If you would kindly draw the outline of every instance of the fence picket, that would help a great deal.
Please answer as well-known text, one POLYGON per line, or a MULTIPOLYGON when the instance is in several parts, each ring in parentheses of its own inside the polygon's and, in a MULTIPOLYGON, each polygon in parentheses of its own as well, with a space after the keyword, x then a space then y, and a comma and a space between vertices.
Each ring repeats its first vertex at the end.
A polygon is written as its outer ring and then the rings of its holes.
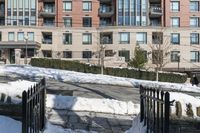
POLYGON ((160 91, 159 89, 150 88, 146 88, 142 86, 140 86, 140 105, 141 103, 140 110, 141 108, 140 117, 140 121, 145 123, 143 124, 147 126, 147 133, 149 132, 152 133, 169 133, 169 128, 170 102, 170 97, 169 92, 160 91))

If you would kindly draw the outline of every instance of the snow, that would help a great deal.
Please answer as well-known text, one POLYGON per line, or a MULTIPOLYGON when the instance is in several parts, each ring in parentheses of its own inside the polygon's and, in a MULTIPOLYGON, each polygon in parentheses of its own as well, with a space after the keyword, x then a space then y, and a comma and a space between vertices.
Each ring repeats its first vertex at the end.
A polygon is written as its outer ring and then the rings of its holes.
POLYGON ((46 106, 49 108, 60 109, 64 109, 78 111, 90 111, 107 113, 120 114, 138 114, 140 109, 140 108, 139 104, 135 104, 130 101, 127 102, 110 99, 102 99, 92 98, 74 97, 70 96, 52 95, 47 95, 47 101, 46 106))
POLYGON ((138 115, 133 119, 132 126, 129 130, 128 130, 124 133, 146 133, 147 131, 147 127, 143 125, 145 124, 142 122, 140 122, 140 115, 138 115))
MULTIPOLYGON (((24 90, 28 90, 29 87, 30 89, 30 87, 35 85, 36 83, 37 82, 33 82, 24 80, 19 80, 15 81, 6 83, 0 83, 0 93, 4 93, 6 96, 10 96, 11 97, 11 101, 14 103, 20 103, 21 101, 22 93, 24 90)), ((1 94, 0 96, 1 98, 1 94)))
POLYGON ((141 80, 133 79, 129 78, 117 77, 97 74, 83 73, 78 72, 63 70, 46 68, 34 67, 27 65, 6 65, 1 67, 0 68, 0 73, 8 74, 11 73, 17 74, 30 77, 42 77, 49 78, 57 80, 64 82, 86 83, 105 84, 111 85, 128 86, 133 86, 137 88, 141 85, 148 87, 154 87, 179 91, 199 92, 200 92, 200 88, 195 86, 191 86, 190 84, 186 84, 170 83, 153 81, 141 80))
POLYGON ((11 118, 3 116, 0 115, 0 132, 5 133, 21 133, 21 126, 22 126, 21 122, 15 120, 11 118))

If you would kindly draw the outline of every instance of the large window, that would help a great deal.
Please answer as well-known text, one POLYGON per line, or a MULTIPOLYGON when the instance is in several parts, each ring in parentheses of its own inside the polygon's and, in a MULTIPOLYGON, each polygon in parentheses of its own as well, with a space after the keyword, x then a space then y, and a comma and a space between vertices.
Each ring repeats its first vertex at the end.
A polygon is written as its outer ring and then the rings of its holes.
POLYGON ((92 51, 83 51, 82 54, 82 58, 92 58, 92 51))
POLYGON ((125 61, 129 61, 130 59, 130 51, 126 50, 123 50, 119 51, 119 52, 118 56, 121 57, 125 57, 125 61))
POLYGON ((24 32, 18 32, 18 41, 24 41, 24 32))
POLYGON ((147 44, 147 33, 145 32, 139 32, 137 33, 136 34, 136 43, 139 44, 147 44))
POLYGON ((34 41, 34 32, 29 32, 27 33, 28 35, 28 41, 34 41))
POLYGON ((199 1, 190 1, 190 11, 195 12, 199 11, 199 1))
POLYGON ((171 26, 174 27, 180 27, 180 18, 178 17, 171 17, 171 26))
POLYGON ((171 1, 170 6, 172 12, 176 12, 180 11, 180 2, 178 1, 171 1))
POLYGON ((199 33, 191 33, 190 36, 190 44, 199 44, 199 33))
POLYGON ((8 32, 8 41, 14 41, 15 39, 14 32, 8 32))
POLYGON ((72 1, 63 1, 63 10, 66 11, 72 11, 72 1))
POLYGON ((83 33, 83 34, 82 38, 83 36, 82 40, 83 38, 82 43, 85 44, 92 44, 92 34, 90 33, 83 33))
POLYGON ((176 62, 180 61, 180 51, 171 51, 171 62, 176 62))
POLYGON ((64 26, 67 27, 72 27, 72 17, 65 17, 63 18, 64 24, 64 26))
POLYGON ((90 17, 83 17, 83 27, 92 27, 92 18, 90 17))
POLYGON ((190 61, 193 62, 199 62, 199 51, 191 51, 190 53, 191 57, 190 61))
POLYGON ((63 36, 63 44, 67 44, 68 45, 72 44, 72 33, 64 33, 63 36))
POLYGON ((83 1, 83 11, 92 11, 92 2, 90 1, 83 1))
POLYGON ((119 33, 119 43, 122 44, 129 44, 130 42, 130 33, 128 32, 123 32, 119 33))
POLYGON ((72 51, 63 51, 63 58, 72 58, 72 51))
POLYGON ((180 34, 178 33, 171 33, 171 44, 180 44, 180 34))
POLYGON ((199 27, 199 18, 197 17, 190 17, 190 26, 193 27, 199 27))

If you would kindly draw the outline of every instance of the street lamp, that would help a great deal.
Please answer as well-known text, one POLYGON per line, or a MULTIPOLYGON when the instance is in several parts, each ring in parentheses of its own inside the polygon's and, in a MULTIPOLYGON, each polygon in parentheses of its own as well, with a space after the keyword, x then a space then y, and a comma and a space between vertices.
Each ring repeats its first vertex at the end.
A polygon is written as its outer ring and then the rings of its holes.
POLYGON ((180 53, 177 54, 178 60, 178 71, 179 71, 180 59, 180 55, 181 57, 180 53))
POLYGON ((27 34, 24 38, 26 42, 25 49, 25 64, 27 64, 27 46, 28 36, 27 34))

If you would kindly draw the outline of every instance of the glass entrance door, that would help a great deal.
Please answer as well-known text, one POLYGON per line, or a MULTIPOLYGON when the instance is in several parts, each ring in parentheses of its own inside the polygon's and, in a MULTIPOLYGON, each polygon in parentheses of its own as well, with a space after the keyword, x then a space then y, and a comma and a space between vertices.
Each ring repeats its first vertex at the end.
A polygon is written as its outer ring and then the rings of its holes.
POLYGON ((10 49, 10 64, 14 64, 15 62, 15 53, 14 49, 10 49))

